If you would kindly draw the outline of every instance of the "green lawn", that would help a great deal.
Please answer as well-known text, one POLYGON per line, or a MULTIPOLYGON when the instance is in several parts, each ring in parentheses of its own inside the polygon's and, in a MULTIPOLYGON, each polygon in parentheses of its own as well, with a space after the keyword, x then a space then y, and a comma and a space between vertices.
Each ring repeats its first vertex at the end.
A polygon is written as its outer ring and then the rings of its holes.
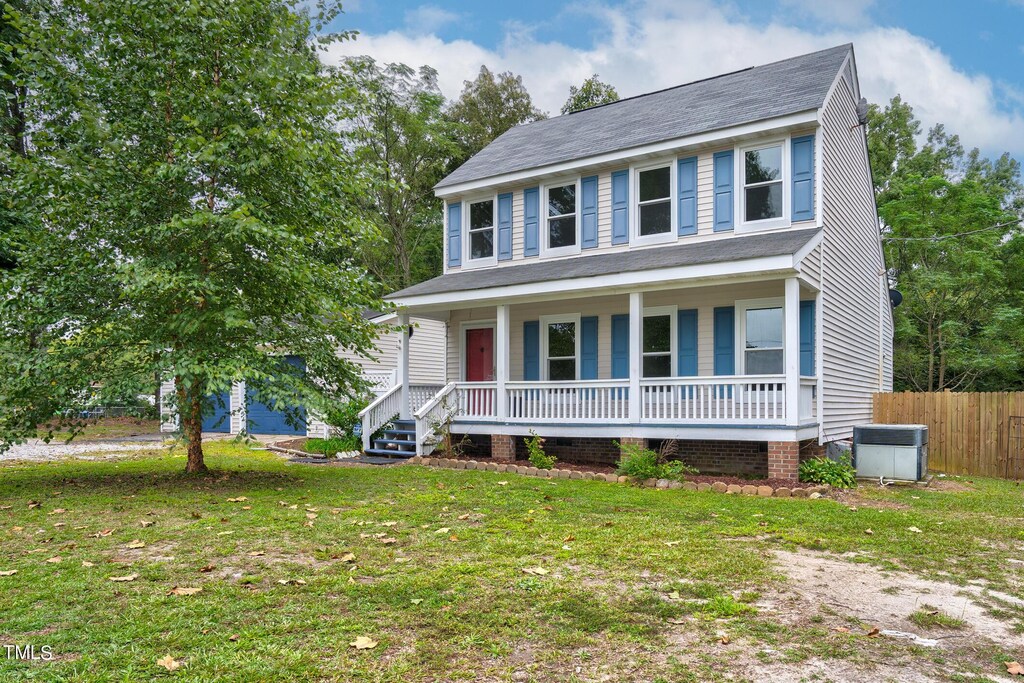
MULTIPOLYGON (((1004 660, 1024 657, 1024 651, 992 646, 931 650, 888 639, 863 637, 870 624, 849 623, 827 605, 812 608, 799 622, 782 623, 760 604, 785 593, 786 584, 773 562, 772 549, 858 552, 857 561, 959 583, 983 578, 991 588, 1024 599, 1024 565, 1012 562, 1024 549, 1024 492, 1013 482, 977 479, 955 491, 873 487, 846 501, 753 498, 473 471, 436 470, 415 466, 380 468, 290 465, 270 454, 223 442, 207 445, 210 478, 184 477, 182 455, 164 452, 122 461, 0 465, 0 571, 18 571, 0 579, 0 644, 52 646, 54 662, 0 660, 0 680, 381 681, 662 681, 757 680, 752 667, 822 661, 866 671, 883 659, 948 672, 936 680, 966 680, 958 672, 1001 675, 1004 660), (156 663, 167 654, 182 665, 171 674, 156 663), (362 651, 348 645, 362 635, 378 643, 362 651), (175 587, 203 589, 192 596, 169 594, 175 587)), ((1024 609, 1005 609, 999 617, 1019 626, 1024 609)))

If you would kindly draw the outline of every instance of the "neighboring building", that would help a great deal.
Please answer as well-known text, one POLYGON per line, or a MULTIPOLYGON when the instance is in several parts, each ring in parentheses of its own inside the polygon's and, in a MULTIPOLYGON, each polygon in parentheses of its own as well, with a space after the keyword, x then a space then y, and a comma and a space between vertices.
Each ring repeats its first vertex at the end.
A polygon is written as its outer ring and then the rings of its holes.
MULTIPOLYGON (((244 429, 250 434, 275 434, 316 437, 326 437, 328 428, 316 415, 309 415, 304 424, 297 427, 287 422, 284 412, 257 401, 253 396, 246 396, 244 380, 233 384, 231 390, 216 398, 214 411, 204 419, 204 431, 237 434, 244 429)), ((414 317, 411 321, 414 341, 410 356, 410 378, 427 391, 436 392, 444 386, 446 379, 446 324, 435 319, 414 317)), ((373 386, 377 396, 396 386, 401 334, 394 330, 378 337, 373 360, 364 358, 347 349, 338 349, 338 355, 351 361, 362 368, 363 377, 373 386)), ((162 384, 161 431, 174 433, 178 428, 177 415, 167 401, 174 389, 173 382, 169 381, 162 384)), ((378 324, 394 325, 398 320, 395 313, 385 314, 369 310, 364 312, 364 317, 378 324)), ((301 365, 303 360, 296 356, 288 356, 288 362, 301 365)))
POLYGON ((846 45, 512 128, 438 184, 435 190, 445 202, 445 266, 443 275, 388 296, 403 314, 448 322, 448 385, 429 402, 397 388, 387 410, 367 411, 363 429, 372 431, 401 413, 420 453, 429 452, 447 415, 453 432, 490 436, 493 457, 509 458, 522 451, 521 437, 533 431, 549 438, 550 447, 605 461, 616 458, 613 441, 651 444, 671 438, 684 459, 704 470, 795 478, 800 454, 818 453, 826 442, 850 438, 854 425, 871 421, 873 393, 892 389, 892 320, 863 127, 858 117, 860 94, 852 45, 846 45))

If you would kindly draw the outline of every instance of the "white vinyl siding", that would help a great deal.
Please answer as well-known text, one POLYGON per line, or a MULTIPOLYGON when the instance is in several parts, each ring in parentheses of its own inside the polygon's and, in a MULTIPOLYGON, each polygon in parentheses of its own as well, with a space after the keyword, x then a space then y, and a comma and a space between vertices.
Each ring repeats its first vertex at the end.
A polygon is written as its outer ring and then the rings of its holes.
POLYGON ((881 353, 881 347, 891 343, 890 323, 881 322, 890 314, 880 306, 879 280, 883 262, 862 127, 858 128, 853 87, 848 77, 843 77, 822 111, 823 196, 824 222, 822 283, 823 329, 822 333, 823 437, 826 441, 851 438, 854 425, 870 422, 872 418, 872 394, 885 387, 891 374, 891 354, 881 353))

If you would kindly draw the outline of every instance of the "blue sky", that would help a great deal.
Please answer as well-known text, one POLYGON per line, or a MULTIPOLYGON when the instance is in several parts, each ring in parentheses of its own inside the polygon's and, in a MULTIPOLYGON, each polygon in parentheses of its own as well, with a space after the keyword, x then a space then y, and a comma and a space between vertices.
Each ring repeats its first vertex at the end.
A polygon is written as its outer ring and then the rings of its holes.
POLYGON ((850 41, 854 42, 863 92, 871 101, 884 101, 898 92, 911 103, 926 126, 940 121, 962 137, 966 146, 980 146, 988 155, 1006 151, 1024 159, 1024 0, 974 0, 970 2, 850 0, 764 0, 760 2, 701 0, 582 0, 562 3, 538 0, 507 2, 353 0, 336 26, 359 30, 358 40, 335 48, 333 55, 368 54, 381 61, 400 61, 416 66, 427 63, 439 70, 441 88, 449 98, 457 95, 463 80, 473 77, 481 64, 520 74, 540 108, 556 114, 570 85, 597 71, 627 96, 850 41))

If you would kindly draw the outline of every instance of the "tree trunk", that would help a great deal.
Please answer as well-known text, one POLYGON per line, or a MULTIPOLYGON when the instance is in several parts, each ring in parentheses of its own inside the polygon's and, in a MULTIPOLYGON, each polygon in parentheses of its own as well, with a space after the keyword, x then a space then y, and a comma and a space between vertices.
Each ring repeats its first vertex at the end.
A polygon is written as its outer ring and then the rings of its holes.
POLYGON ((203 398, 200 391, 199 383, 193 383, 187 390, 180 378, 176 378, 179 413, 182 431, 187 447, 186 473, 194 474, 207 472, 202 447, 202 416, 203 398))

